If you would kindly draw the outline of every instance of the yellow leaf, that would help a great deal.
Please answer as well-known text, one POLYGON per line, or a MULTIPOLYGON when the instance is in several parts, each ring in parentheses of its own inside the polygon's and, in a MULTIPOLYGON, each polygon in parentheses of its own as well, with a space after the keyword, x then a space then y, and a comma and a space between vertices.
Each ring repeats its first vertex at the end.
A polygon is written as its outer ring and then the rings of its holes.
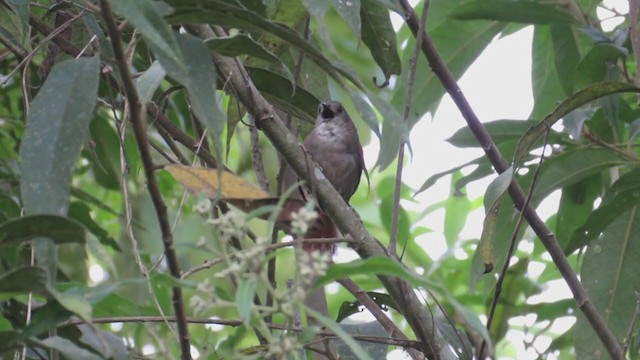
POLYGON ((269 194, 258 187, 238 176, 228 171, 224 171, 220 174, 217 169, 194 167, 177 164, 169 164, 164 168, 179 182, 188 189, 196 194, 203 193, 209 198, 214 199, 219 196, 221 200, 238 199, 262 199, 269 198, 269 194), (221 179, 219 175, 222 175, 221 179))

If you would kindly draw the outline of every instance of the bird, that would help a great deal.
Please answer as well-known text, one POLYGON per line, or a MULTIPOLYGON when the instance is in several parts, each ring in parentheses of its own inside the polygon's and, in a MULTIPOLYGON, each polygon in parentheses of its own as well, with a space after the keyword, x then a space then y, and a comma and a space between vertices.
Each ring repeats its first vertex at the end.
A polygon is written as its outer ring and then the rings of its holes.
MULTIPOLYGON (((311 159, 318 164, 327 180, 328 180, 347 203, 358 188, 362 172, 366 172, 362 148, 356 127, 343 105, 337 101, 324 101, 319 104, 318 108, 315 126, 303 141, 304 149, 311 159)), ((318 214, 319 219, 304 236, 305 239, 338 237, 338 233, 334 223, 320 208, 318 214)), ((334 244, 305 243, 302 248, 307 251, 334 251, 334 244)), ((304 186, 298 193, 303 200, 310 200, 312 192, 304 186)), ((291 185, 297 178, 292 179, 293 173, 290 169, 283 182, 287 185, 291 185)))

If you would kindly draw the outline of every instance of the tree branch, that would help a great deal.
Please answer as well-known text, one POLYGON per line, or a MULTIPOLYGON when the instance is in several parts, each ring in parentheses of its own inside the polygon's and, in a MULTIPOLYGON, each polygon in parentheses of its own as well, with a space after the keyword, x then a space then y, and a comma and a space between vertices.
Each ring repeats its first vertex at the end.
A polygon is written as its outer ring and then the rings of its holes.
MULTIPOLYGON (((528 223, 541 240, 569 287, 578 306, 590 323, 612 358, 617 359, 622 359, 623 355, 620 345, 602 317, 589 298, 584 288, 578 279, 562 249, 551 231, 530 204, 526 204, 526 195, 516 180, 512 180, 508 190, 515 205, 523 214, 528 223)), ((490 161, 498 173, 502 173, 508 169, 509 165, 505 160, 490 136, 473 111, 470 105, 440 56, 429 34, 425 33, 421 46, 422 51, 433 71, 454 101, 468 125, 490 161)), ((407 0, 398 0, 403 9, 405 21, 416 37, 419 27, 419 21, 414 10, 407 0)))
MULTIPOLYGON (((111 10, 110 3, 106 0, 101 0, 102 14, 109 34, 116 59, 117 65, 121 75, 124 89, 128 104, 130 120, 133 126, 134 133, 142 161, 147 182, 147 187, 155 208, 161 231, 165 254, 170 272, 173 277, 180 280, 180 271, 174 247, 173 238, 167 212, 167 207, 163 200, 154 172, 155 167, 153 163, 149 149, 149 143, 142 115, 142 107, 126 61, 124 52, 122 47, 120 33, 111 10)), ((172 299, 178 330, 181 353, 181 358, 186 360, 191 359, 189 336, 185 313, 181 288, 175 285, 172 289, 172 299)))
MULTIPOLYGON (((346 204, 342 198, 320 171, 313 171, 314 177, 307 170, 307 164, 312 164, 314 169, 318 169, 316 164, 302 152, 300 143, 288 130, 271 106, 256 88, 243 67, 232 59, 212 52, 213 59, 224 79, 235 91, 239 100, 256 121, 256 125, 262 130, 295 173, 315 190, 322 209, 330 215, 341 232, 352 236, 354 241, 351 245, 362 258, 377 256, 390 257, 383 245, 367 232, 361 221, 351 207, 346 204)), ((391 295, 422 345, 422 351, 427 354, 433 353, 443 360, 456 358, 449 345, 436 328, 432 315, 426 310, 409 284, 404 280, 394 277, 379 275, 381 282, 391 295)), ((202 38, 210 38, 216 35, 205 25, 187 25, 187 30, 202 38)))

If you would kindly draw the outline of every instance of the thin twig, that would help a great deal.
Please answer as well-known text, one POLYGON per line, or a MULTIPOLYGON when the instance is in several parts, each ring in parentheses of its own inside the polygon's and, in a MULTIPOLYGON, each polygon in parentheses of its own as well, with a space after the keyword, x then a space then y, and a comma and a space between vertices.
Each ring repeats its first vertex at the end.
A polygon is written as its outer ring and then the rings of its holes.
MULTIPOLYGON (((415 340, 411 340, 399 338, 387 337, 381 337, 369 335, 364 335, 350 334, 354 340, 376 343, 415 349, 420 347, 420 342, 415 340)), ((165 321, 162 316, 133 316, 131 317, 112 317, 96 318, 92 319, 92 323, 97 324, 124 323, 156 323, 165 321)), ((186 321, 191 324, 212 324, 235 327, 244 325, 243 320, 230 320, 203 318, 187 317, 186 321)), ((296 327, 290 328, 284 325, 270 323, 265 326, 275 330, 290 330, 298 333, 307 329, 303 327, 296 327)), ((339 338, 335 333, 325 330, 318 331, 319 336, 331 338, 339 338)), ((63 325, 74 325, 85 324, 84 320, 78 319, 73 319, 65 322, 63 325)), ((175 317, 170 317, 165 319, 171 322, 176 322, 175 317)))
POLYGON ((631 343, 633 335, 636 330, 636 325, 638 318, 640 314, 640 293, 636 293, 636 305, 626 334, 624 343, 623 352, 626 354, 629 346, 631 343))
MULTIPOLYGON (((389 253, 393 256, 397 258, 397 246, 398 228, 400 201, 400 195, 402 184, 402 171, 404 163, 405 147, 405 139, 401 139, 398 154, 393 204, 391 229, 390 230, 390 238, 388 248, 389 253)), ((409 117, 411 106, 411 102, 420 47, 428 13, 429 1, 425 0, 419 26, 419 30, 415 46, 409 61, 409 71, 407 77, 407 81, 404 105, 403 119, 406 123, 409 117)))
MULTIPOLYGON (((120 34, 108 0, 100 0, 102 12, 111 41, 118 68, 120 72, 129 108, 129 114, 147 180, 147 187, 153 202, 160 227, 169 270, 172 276, 178 279, 180 278, 180 271, 174 246, 172 233, 168 219, 167 208, 162 197, 154 172, 155 168, 149 150, 149 144, 142 116, 141 106, 137 92, 131 76, 129 67, 125 60, 125 55, 122 47, 120 34)), ((177 322, 181 351, 181 358, 185 360, 191 360, 189 334, 184 309, 182 291, 179 286, 173 286, 172 291, 172 301, 177 322)))
MULTIPOLYGON (((517 181, 513 180, 509 186, 509 193, 515 206, 524 213, 525 218, 545 247, 571 291, 579 309, 583 312, 612 358, 617 359, 623 359, 623 354, 619 343, 590 299, 559 244, 552 232, 530 204, 526 204, 526 195, 517 181)), ((502 173, 508 169, 509 165, 502 155, 489 134, 477 117, 447 66, 439 54, 430 36, 426 33, 421 45, 423 53, 435 74, 447 91, 465 119, 469 128, 476 138, 490 161, 498 173, 502 173)), ((419 22, 414 10, 407 0, 398 0, 404 12, 404 19, 415 36, 417 36, 419 28, 419 22)))
MULTIPOLYGON (((492 300, 489 314, 487 320, 487 330, 490 331, 501 292, 503 283, 510 264, 511 257, 515 251, 518 236, 523 220, 523 213, 520 212, 514 229, 512 235, 506 258, 498 278, 496 282, 494 294, 492 300)), ((544 161, 546 148, 548 143, 548 135, 551 128, 547 128, 541 153, 538 166, 533 175, 525 203, 526 207, 532 198, 536 183, 544 161)), ((479 356, 483 355, 486 344, 486 339, 483 338, 483 341, 479 351, 479 356)))

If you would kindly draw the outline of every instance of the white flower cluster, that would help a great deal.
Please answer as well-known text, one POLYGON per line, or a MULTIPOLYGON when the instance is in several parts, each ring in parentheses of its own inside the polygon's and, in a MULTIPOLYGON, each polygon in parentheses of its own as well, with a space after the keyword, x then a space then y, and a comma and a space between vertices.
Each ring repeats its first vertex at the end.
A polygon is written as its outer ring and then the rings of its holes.
POLYGON ((254 277, 262 271, 266 254, 266 248, 269 242, 267 238, 257 237, 255 245, 247 249, 230 254, 229 260, 227 268, 217 273, 215 277, 224 278, 231 275, 244 278, 254 277))
POLYGON ((314 251, 308 252, 303 250, 298 252, 299 282, 304 285, 311 285, 315 279, 324 275, 331 261, 331 255, 329 252, 321 251, 314 251))
POLYGON ((297 352, 301 351, 303 349, 302 345, 298 342, 296 337, 288 334, 283 334, 281 337, 273 339, 269 344, 269 349, 267 353, 266 358, 270 358, 271 357, 281 359, 285 359, 297 352))
POLYGON ((308 210, 306 207, 302 207, 299 211, 291 214, 291 230, 292 234, 299 236, 303 236, 308 230, 318 216, 317 212, 312 210, 308 210))
POLYGON ((245 215, 237 211, 229 211, 226 213, 221 215, 217 218, 207 220, 207 222, 215 227, 219 232, 221 239, 227 241, 232 238, 236 238, 240 239, 244 237, 245 233, 245 215))
POLYGON ((212 201, 207 198, 203 199, 202 199, 195 204, 192 209, 196 212, 202 214, 207 214, 211 211, 212 207, 211 202, 212 201))

